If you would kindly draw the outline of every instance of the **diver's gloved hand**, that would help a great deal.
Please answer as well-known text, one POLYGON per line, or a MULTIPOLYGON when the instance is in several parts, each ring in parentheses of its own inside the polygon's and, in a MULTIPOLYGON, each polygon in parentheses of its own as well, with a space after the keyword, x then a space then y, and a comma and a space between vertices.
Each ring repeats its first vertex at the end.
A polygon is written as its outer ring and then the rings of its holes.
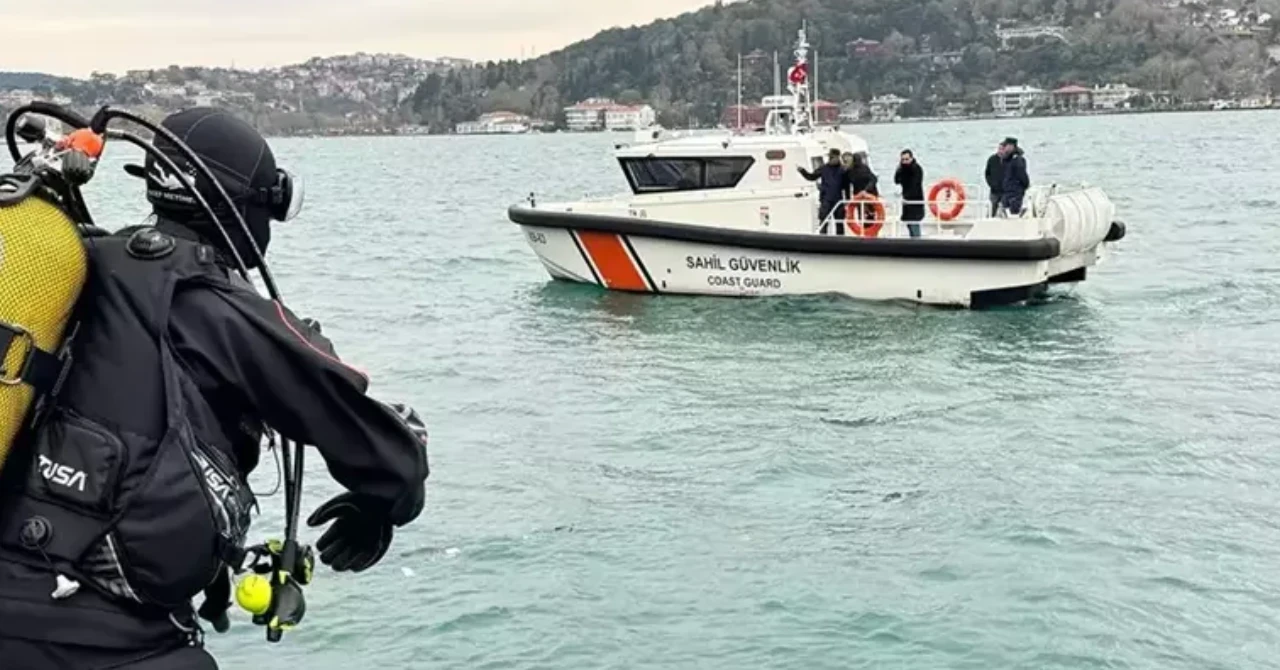
POLYGON ((373 566, 384 556, 392 541, 393 525, 382 508, 382 504, 359 494, 348 492, 334 497, 315 510, 306 521, 309 527, 318 527, 330 521, 335 521, 316 543, 316 548, 320 553, 320 561, 338 572, 347 571, 360 572, 373 566))

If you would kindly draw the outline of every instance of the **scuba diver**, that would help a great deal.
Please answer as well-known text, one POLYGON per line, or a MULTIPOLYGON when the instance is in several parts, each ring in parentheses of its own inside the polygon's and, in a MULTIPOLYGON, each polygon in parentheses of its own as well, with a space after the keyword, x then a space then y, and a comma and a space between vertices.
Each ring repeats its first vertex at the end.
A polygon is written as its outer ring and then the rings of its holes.
MULTIPOLYGON (((299 318, 276 299, 267 299, 233 270, 234 264, 256 265, 253 244, 265 253, 273 223, 296 217, 302 201, 301 182, 277 165, 269 145, 250 125, 216 108, 195 108, 172 114, 162 123, 210 168, 252 233, 252 244, 236 226, 219 227, 173 173, 149 153, 144 164, 126 166, 128 174, 144 179, 154 217, 146 224, 87 239, 88 275, 77 308, 79 323, 71 348, 73 361, 44 421, 0 474, 0 667, 28 670, 47 668, 209 670, 219 666, 203 648, 202 617, 224 632, 233 572, 241 569, 254 499, 246 480, 259 462, 262 440, 273 432, 300 445, 314 445, 344 492, 323 503, 306 521, 312 528, 330 524, 316 544, 319 560, 336 571, 362 572, 382 560, 395 530, 421 515, 428 471, 426 426, 410 406, 384 403, 367 395, 368 377, 341 361, 316 321, 299 318), (203 591, 205 598, 197 615, 192 599, 203 591)), ((159 135, 153 144, 190 178, 220 220, 232 217, 216 188, 159 135)), ((288 629, 285 615, 271 614, 269 627, 288 629)))

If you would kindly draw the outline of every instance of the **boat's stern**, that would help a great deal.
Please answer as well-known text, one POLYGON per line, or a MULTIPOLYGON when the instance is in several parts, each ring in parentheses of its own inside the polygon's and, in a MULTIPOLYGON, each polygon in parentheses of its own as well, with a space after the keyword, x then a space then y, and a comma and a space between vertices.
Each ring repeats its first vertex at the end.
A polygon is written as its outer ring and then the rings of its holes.
POLYGON ((1083 281, 1088 268, 1104 261, 1109 254, 1109 246, 1124 238, 1127 232, 1125 223, 1115 220, 1115 205, 1103 190, 1097 187, 1083 187, 1059 192, 1052 188, 1029 196, 1032 206, 1042 216, 1044 233, 1058 240, 1060 247, 1060 255, 1048 261, 1048 277, 1051 284, 1083 281))

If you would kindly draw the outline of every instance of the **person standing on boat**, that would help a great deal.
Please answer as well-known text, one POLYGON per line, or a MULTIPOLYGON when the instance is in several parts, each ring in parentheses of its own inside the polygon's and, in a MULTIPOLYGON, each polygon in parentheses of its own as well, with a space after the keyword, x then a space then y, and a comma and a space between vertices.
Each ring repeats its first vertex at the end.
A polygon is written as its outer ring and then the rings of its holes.
MULTIPOLYGON (((858 152, 853 155, 852 164, 848 171, 849 189, 854 197, 864 194, 879 196, 877 175, 871 169, 865 152, 858 152)), ((860 219, 867 222, 870 218, 872 213, 871 203, 862 203, 860 207, 860 219)))
POLYGON ((996 150, 987 160, 985 171, 985 179, 988 186, 991 209, 990 216, 995 217, 999 212, 1003 195, 1004 169, 1004 143, 998 145, 996 150))
POLYGON ((878 185, 878 177, 872 170, 869 164, 867 155, 864 151, 853 154, 851 167, 849 169, 850 190, 853 196, 865 193, 872 195, 879 196, 878 185))
POLYGON ((911 237, 920 237, 920 226, 918 222, 923 219, 925 210, 923 186, 923 169, 915 159, 912 151, 908 149, 901 152, 900 157, 900 163, 895 173, 894 180, 895 184, 900 185, 902 190, 902 221, 907 223, 907 227, 911 237))
MULTIPOLYGON (((820 233, 827 234, 827 218, 846 198, 849 186, 848 174, 841 162, 841 151, 833 147, 828 154, 828 161, 815 172, 810 172, 802 166, 798 167, 799 173, 808 181, 819 181, 819 221, 821 222, 820 233)), ((836 218, 839 224, 843 222, 843 212, 837 212, 836 218)), ((839 229, 836 234, 843 233, 839 229)))
POLYGON ((1023 198, 1030 185, 1030 181, 1023 152, 1018 146, 1015 138, 1007 137, 1001 145, 1003 152, 1003 176, 1001 206, 1011 215, 1016 216, 1021 214, 1023 207, 1023 198))

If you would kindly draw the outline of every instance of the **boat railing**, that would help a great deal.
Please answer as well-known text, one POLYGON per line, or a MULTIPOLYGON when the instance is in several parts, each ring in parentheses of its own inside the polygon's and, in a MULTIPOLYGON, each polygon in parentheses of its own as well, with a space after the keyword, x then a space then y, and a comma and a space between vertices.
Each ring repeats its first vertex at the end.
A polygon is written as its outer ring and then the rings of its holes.
POLYGON ((777 187, 756 189, 713 189, 658 191, 639 194, 613 192, 596 194, 584 193, 579 199, 571 200, 543 201, 531 193, 524 201, 532 207, 560 209, 608 209, 633 210, 704 203, 714 203, 734 201, 772 200, 781 197, 799 197, 805 194, 803 187, 777 187))
MULTIPOLYGON (((884 210, 884 218, 880 236, 909 236, 908 224, 920 225, 920 235, 928 232, 939 234, 960 228, 969 229, 983 222, 995 219, 1041 217, 1049 197, 1060 190, 1057 184, 1033 185, 1024 196, 1021 211, 1013 215, 1003 203, 992 199, 991 190, 984 184, 963 184, 963 198, 940 198, 932 203, 928 200, 906 200, 898 194, 877 197, 884 210), (923 211, 921 219, 906 221, 902 217, 907 205, 919 205, 923 211)), ((813 232, 820 234, 837 234, 836 224, 851 218, 850 204, 862 203, 865 211, 869 201, 850 198, 841 201, 822 219, 815 222, 813 232)))

